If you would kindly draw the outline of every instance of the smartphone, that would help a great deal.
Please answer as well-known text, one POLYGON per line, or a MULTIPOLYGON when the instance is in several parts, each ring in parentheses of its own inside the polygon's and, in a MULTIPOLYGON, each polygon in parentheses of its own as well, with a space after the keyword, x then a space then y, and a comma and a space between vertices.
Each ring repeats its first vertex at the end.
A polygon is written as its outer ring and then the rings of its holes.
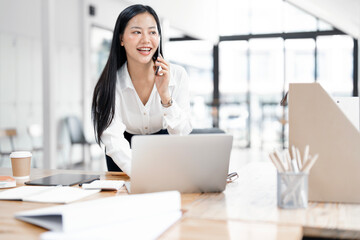
MULTIPOLYGON (((154 61, 156 61, 159 55, 160 56, 161 55, 160 50, 161 46, 161 42, 159 40, 158 51, 157 49, 157 54, 154 55, 157 55, 153 57, 155 57, 154 61)), ((158 75, 158 72, 162 70, 161 66, 159 66, 156 68, 155 75, 158 75)))

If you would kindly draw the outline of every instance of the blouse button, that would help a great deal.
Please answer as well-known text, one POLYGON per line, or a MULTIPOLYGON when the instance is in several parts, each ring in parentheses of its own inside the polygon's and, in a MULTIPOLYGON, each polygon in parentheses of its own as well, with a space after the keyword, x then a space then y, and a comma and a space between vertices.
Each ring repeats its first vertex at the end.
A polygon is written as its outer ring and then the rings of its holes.
POLYGON ((148 128, 149 127, 145 127, 146 131, 148 128))
POLYGON ((143 115, 146 115, 146 112, 144 112, 143 115))

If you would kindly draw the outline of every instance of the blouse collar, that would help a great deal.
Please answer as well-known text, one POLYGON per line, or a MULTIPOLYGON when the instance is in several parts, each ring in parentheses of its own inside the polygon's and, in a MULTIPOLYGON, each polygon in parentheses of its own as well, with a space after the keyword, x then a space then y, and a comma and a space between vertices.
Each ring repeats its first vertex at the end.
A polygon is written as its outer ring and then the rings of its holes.
MULTIPOLYGON (((128 88, 131 89, 134 89, 134 87, 129 74, 127 66, 127 62, 125 62, 122 67, 118 70, 117 75, 117 80, 120 84, 121 91, 128 88)), ((170 71, 170 79, 169 86, 174 86, 176 85, 172 71, 170 71)))

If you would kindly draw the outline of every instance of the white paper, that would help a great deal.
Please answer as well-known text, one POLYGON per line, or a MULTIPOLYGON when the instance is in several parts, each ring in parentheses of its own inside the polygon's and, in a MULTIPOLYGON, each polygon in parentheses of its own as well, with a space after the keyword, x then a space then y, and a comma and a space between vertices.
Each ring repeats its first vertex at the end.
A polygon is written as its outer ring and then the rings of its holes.
POLYGON ((81 199, 99 192, 101 190, 84 190, 79 188, 71 187, 56 187, 48 191, 44 191, 40 193, 35 195, 31 195, 24 198, 23 197, 23 201, 41 202, 54 203, 67 203, 75 201, 81 199))
POLYGON ((99 190, 85 190, 73 187, 36 186, 24 186, 0 192, 0 200, 17 200, 37 202, 56 203, 67 203, 72 202, 99 192, 99 190))
POLYGON ((54 188, 55 187, 41 186, 22 186, 24 187, 20 187, 2 191, 0 193, 0 199, 3 200, 21 200, 25 197, 32 195, 35 195, 44 191, 54 188))

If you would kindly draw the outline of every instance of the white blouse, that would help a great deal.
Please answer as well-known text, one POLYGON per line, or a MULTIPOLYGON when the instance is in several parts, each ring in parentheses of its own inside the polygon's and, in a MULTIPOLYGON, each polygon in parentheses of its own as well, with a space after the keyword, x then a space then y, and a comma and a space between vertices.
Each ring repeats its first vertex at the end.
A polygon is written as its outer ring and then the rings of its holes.
POLYGON ((170 64, 170 75, 169 90, 173 101, 172 106, 166 108, 161 106, 161 99, 155 84, 148 100, 146 104, 144 105, 137 94, 130 77, 127 67, 127 62, 117 72, 116 94, 115 103, 115 115, 109 127, 101 134, 101 139, 106 148, 106 154, 111 157, 116 164, 127 174, 130 176, 131 172, 131 150, 128 142, 122 134, 126 131, 132 134, 140 134, 142 135, 154 133, 166 128, 170 134, 177 135, 188 135, 192 130, 192 126, 190 118, 189 83, 188 77, 184 68, 178 65, 170 64))

